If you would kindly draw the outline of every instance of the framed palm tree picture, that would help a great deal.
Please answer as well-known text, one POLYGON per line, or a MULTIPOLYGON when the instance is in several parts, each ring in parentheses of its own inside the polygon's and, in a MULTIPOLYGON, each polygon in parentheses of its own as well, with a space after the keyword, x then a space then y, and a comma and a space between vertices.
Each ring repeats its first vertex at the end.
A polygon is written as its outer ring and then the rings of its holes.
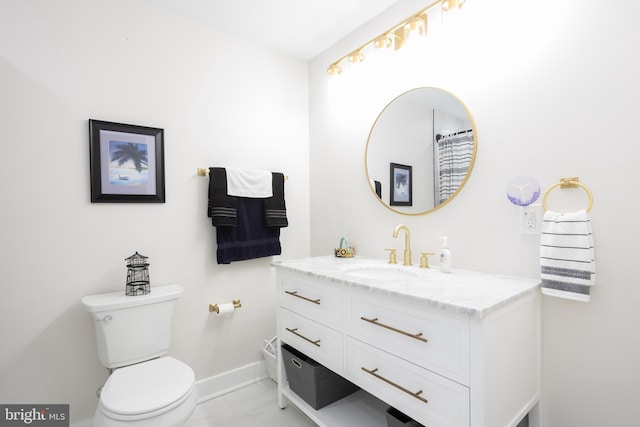
POLYGON ((390 163, 390 206, 412 206, 412 166, 394 163, 390 163))
POLYGON ((164 144, 164 129, 102 121, 89 119, 90 151, 91 203, 165 203, 164 144))

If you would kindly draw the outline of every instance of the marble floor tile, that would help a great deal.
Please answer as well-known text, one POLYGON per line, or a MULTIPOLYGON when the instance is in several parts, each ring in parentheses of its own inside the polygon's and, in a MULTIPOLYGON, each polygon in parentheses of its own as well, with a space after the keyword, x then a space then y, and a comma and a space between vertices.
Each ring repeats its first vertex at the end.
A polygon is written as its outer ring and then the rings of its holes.
POLYGON ((316 425, 291 404, 285 409, 279 409, 277 402, 277 384, 269 379, 257 383, 199 404, 185 427, 249 427, 253 426, 268 427, 315 427, 316 425))

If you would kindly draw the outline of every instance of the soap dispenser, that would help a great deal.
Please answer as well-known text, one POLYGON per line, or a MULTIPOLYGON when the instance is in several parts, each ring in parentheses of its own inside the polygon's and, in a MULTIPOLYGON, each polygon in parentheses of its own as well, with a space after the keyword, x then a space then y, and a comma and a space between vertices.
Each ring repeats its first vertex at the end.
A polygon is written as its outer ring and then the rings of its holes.
POLYGON ((439 251, 440 267, 441 272, 446 273, 450 273, 452 264, 451 259, 451 252, 447 242, 447 236, 441 236, 440 239, 442 239, 442 245, 439 251))

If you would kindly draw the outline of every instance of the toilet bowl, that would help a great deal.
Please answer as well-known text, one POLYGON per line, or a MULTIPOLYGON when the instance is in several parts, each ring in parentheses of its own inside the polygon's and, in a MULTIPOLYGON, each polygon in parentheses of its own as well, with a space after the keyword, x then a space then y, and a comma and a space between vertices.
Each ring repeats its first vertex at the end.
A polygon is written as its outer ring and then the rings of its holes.
POLYGON ((119 427, 123 426, 136 427, 170 427, 183 426, 192 414, 197 402, 197 395, 193 370, 185 364, 171 357, 160 358, 115 370, 105 384, 100 395, 100 401, 94 417, 94 427, 119 427))

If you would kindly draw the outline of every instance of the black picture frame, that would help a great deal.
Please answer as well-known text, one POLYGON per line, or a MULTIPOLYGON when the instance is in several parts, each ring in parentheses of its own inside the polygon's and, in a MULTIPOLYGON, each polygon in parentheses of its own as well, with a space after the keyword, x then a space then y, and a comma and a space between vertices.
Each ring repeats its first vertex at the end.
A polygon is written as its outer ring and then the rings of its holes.
POLYGON ((91 203, 165 203, 164 133, 164 129, 89 119, 91 197, 91 203))
POLYGON ((390 206, 412 206, 412 166, 395 163, 390 163, 390 200, 389 202, 390 206))

